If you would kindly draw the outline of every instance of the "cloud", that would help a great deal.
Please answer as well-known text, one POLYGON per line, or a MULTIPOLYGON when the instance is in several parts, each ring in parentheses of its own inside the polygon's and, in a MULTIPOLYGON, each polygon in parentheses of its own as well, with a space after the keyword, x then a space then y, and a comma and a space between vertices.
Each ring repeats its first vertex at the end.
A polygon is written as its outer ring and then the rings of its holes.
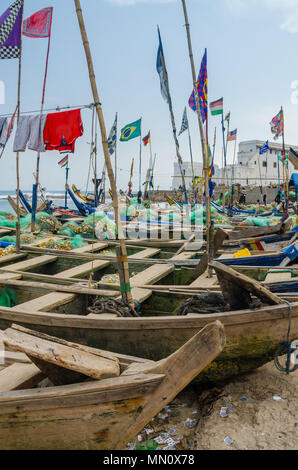
POLYGON ((246 13, 248 9, 252 9, 263 8, 272 12, 275 12, 279 14, 281 18, 281 22, 279 26, 281 30, 286 31, 292 34, 298 32, 298 0, 225 0, 227 6, 230 11, 237 15, 246 13))
POLYGON ((105 0, 110 3, 121 6, 129 6, 144 3, 173 3, 177 1, 178 0, 105 0))

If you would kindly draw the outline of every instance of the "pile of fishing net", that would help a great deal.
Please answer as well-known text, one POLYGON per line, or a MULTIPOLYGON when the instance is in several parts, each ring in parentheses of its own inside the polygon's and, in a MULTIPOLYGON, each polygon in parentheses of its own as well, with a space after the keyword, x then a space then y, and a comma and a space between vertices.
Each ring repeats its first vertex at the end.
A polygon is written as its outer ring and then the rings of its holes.
MULTIPOLYGON (((37 240, 40 238, 32 234, 27 234, 21 233, 20 239, 20 243, 24 245, 26 244, 30 244, 37 240)), ((10 243, 15 245, 16 243, 16 236, 5 236, 1 238, 0 237, 0 242, 10 243)))
POLYGON ((185 316, 189 313, 208 314, 216 313, 221 312, 225 312, 230 310, 230 306, 226 304, 226 303, 222 294, 214 293, 206 293, 194 296, 191 298, 183 302, 176 314, 178 316, 185 316))
POLYGON ((243 226, 257 226, 262 227, 273 226, 279 223, 280 223, 281 219, 278 217, 248 217, 238 225, 243 226))
POLYGON ((82 236, 76 236, 72 239, 64 240, 60 240, 50 239, 43 241, 39 246, 42 248, 54 249, 57 250, 68 251, 85 246, 86 246, 86 241, 85 243, 81 237, 82 236))
POLYGON ((10 244, 6 246, 1 246, 3 244, 0 244, 0 255, 2 257, 12 254, 16 252, 16 248, 15 245, 10 245, 10 244))

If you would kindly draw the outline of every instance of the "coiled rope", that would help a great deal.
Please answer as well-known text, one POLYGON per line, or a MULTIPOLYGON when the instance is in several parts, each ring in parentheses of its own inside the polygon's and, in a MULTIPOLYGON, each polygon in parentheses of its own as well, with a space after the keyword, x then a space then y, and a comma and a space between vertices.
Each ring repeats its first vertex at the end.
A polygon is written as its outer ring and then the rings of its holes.
POLYGON ((288 375, 298 369, 298 364, 291 366, 291 354, 295 351, 291 346, 290 337, 292 318, 292 304, 286 300, 285 301, 289 307, 289 319, 287 337, 285 341, 280 342, 275 353, 274 358, 274 363, 277 369, 282 372, 286 373, 288 375), (281 363, 279 357, 287 354, 286 364, 285 368, 281 363))

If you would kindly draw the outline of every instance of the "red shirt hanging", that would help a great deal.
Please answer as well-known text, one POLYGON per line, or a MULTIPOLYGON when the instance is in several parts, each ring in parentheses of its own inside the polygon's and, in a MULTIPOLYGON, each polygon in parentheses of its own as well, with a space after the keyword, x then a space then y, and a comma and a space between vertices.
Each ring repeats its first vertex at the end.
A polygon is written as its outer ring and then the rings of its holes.
POLYGON ((84 131, 80 108, 75 110, 48 114, 44 130, 44 141, 46 150, 57 150, 61 153, 67 152, 74 153, 76 140, 79 137, 83 135, 84 131))

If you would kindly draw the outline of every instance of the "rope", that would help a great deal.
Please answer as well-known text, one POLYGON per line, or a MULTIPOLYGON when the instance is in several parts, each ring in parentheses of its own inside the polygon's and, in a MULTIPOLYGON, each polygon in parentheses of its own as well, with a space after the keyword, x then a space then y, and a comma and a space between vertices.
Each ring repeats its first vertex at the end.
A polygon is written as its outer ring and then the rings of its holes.
POLYGON ((88 308, 88 312, 93 314, 110 313, 117 315, 119 317, 139 317, 137 310, 139 310, 140 306, 138 302, 135 302, 135 307, 132 307, 129 303, 124 301, 120 299, 114 299, 108 298, 110 299, 98 298, 93 304, 93 306, 88 308))
POLYGON ((290 337, 292 318, 292 304, 286 300, 285 301, 289 307, 289 319, 287 335, 287 340, 280 342, 275 353, 274 358, 274 363, 276 367, 280 372, 284 372, 288 375, 298 369, 298 363, 291 368, 291 354, 293 353, 293 349, 291 347, 290 337), (279 356, 283 356, 287 354, 286 365, 284 368, 279 359, 279 356))

